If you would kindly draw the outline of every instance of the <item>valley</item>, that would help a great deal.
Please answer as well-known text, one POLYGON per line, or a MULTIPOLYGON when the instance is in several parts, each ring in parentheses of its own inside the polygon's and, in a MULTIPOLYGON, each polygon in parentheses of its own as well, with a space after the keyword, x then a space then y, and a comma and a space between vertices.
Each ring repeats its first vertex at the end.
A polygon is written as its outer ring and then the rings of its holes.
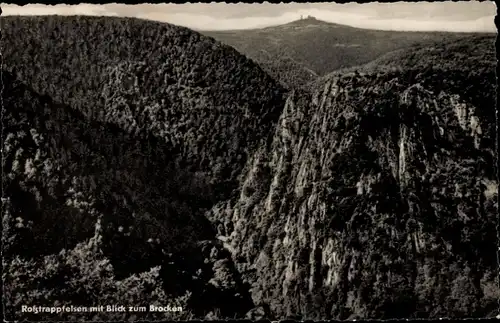
POLYGON ((485 34, 372 31, 308 19, 257 30, 198 32, 180 26, 134 18, 78 16, 12 16, 0 18, 2 33, 2 201, 5 310, 8 320, 98 320, 283 319, 310 320, 480 318, 498 315, 497 217, 498 207, 495 35, 485 34), (181 307, 183 312, 20 313, 21 305, 59 306, 69 304, 76 306, 108 305, 181 307))

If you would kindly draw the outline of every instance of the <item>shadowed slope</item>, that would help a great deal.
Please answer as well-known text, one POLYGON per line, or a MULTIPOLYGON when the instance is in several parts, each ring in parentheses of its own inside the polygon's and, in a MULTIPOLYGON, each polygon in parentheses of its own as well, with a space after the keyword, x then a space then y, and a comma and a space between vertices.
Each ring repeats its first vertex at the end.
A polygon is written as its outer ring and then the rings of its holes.
MULTIPOLYGON (((197 241, 211 236, 211 227, 201 218, 196 219, 194 209, 190 209, 191 200, 198 197, 194 186, 187 191, 182 187, 187 184, 178 180, 188 178, 189 174, 177 168, 171 157, 174 152, 165 144, 144 132, 132 135, 114 125, 87 121, 83 115, 63 105, 54 104, 47 96, 41 97, 5 72, 3 98, 4 169, 7 175, 3 177, 5 196, 10 198, 8 213, 23 223, 20 239, 6 249, 6 255, 18 255, 30 257, 56 252, 63 248, 70 247, 94 234, 94 224, 99 214, 104 214, 103 220, 105 240, 120 240, 106 246, 111 256, 123 257, 126 249, 127 257, 140 259, 149 238, 160 238, 162 242, 171 252, 191 246, 197 241), (124 239, 127 234, 133 238, 128 242, 124 239)), ((141 269, 149 267, 143 258, 141 263, 134 264, 141 269)), ((128 271, 134 271, 129 265, 128 271)))
POLYGON ((233 49, 186 28, 155 22, 128 18, 43 16, 45 17, 2 17, 4 67, 14 69, 21 80, 26 80, 38 93, 46 93, 56 100, 84 113, 88 118, 117 124, 130 133, 146 130, 178 150, 181 156, 178 162, 181 166, 195 172, 204 180, 226 185, 229 191, 234 186, 240 167, 245 161, 247 151, 252 149, 278 118, 282 105, 281 88, 256 65, 233 49))
POLYGON ((215 231, 199 210, 207 189, 205 184, 194 179, 192 174, 175 164, 172 157, 175 152, 171 147, 144 131, 130 134, 115 125, 86 120, 82 114, 66 106, 54 103, 49 97, 38 95, 6 72, 2 70, 3 128, 3 198, 2 202, 4 277, 7 316, 12 319, 117 320, 128 320, 134 313, 125 312, 20 314, 21 305, 53 306, 62 303, 77 306, 95 306, 99 304, 116 304, 137 306, 166 305, 184 307, 184 313, 141 313, 143 319, 177 319, 202 317, 211 311, 218 311, 222 317, 243 316, 253 305, 226 252, 218 244, 198 242, 215 240, 215 231), (229 297, 233 305, 227 306, 229 297))
MULTIPOLYGON (((29 300, 39 304, 39 289, 34 281, 16 282, 16 271, 23 269, 36 281, 40 279, 54 288, 52 274, 69 287, 42 302, 49 305, 56 299, 70 299, 79 304, 93 304, 106 302, 95 295, 75 295, 74 279, 93 279, 92 266, 103 265, 104 274, 124 279, 133 273, 142 274, 154 266, 162 266, 149 279, 148 286, 165 283, 162 290, 173 297, 187 297, 183 303, 196 318, 215 312, 222 317, 241 317, 253 306, 232 262, 215 236, 214 226, 203 217, 203 212, 217 201, 230 197, 238 186, 241 172, 247 158, 267 136, 279 117, 284 101, 281 88, 257 66, 232 49, 184 28, 141 20, 103 17, 10 17, 1 19, 3 31, 4 65, 15 72, 16 78, 5 72, 4 115, 6 190, 7 251, 12 259, 10 292, 14 303, 29 300), (62 267, 83 252, 82 268, 92 271, 79 273, 79 266, 62 267), (31 272, 39 267, 42 273, 53 265, 60 269, 45 278, 31 272), (78 272, 80 276, 62 279, 65 270, 78 272), (106 269, 108 260, 113 269, 111 273, 106 269), (16 55, 21 49, 26 55, 16 55)), ((112 298, 117 288, 114 284, 97 291, 100 297, 110 297, 111 302, 123 302, 112 298)), ((100 319, 128 319, 130 315, 118 314, 100 319)))

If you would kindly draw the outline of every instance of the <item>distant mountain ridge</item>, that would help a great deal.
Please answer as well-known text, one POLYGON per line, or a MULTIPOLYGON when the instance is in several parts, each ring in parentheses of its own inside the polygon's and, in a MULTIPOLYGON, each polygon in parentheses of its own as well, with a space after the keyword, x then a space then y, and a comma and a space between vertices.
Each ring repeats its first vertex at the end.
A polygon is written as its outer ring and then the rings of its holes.
POLYGON ((411 49, 412 46, 437 44, 470 36, 470 34, 462 33, 434 32, 413 32, 385 31, 364 29, 322 21, 315 18, 306 18, 281 25, 248 30, 208 31, 202 33, 234 47, 239 51, 260 64, 271 75, 289 88, 302 87, 315 79, 339 69, 352 67, 368 63, 385 54, 398 50, 411 49))
POLYGON ((313 16, 307 15, 309 16, 302 16, 301 19, 295 20, 288 23, 283 24, 274 26, 267 27, 261 29, 272 28, 280 27, 285 28, 291 27, 312 26, 333 26, 335 25, 345 27, 351 27, 349 26, 333 23, 318 19, 313 16))

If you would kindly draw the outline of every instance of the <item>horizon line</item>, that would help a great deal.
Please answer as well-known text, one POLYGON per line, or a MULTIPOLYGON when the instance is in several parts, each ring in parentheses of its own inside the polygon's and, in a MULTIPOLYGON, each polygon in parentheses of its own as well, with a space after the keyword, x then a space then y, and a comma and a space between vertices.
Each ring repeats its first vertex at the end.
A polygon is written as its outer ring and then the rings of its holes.
POLYGON ((412 33, 425 32, 456 33, 494 34, 498 34, 498 30, 493 31, 471 30, 470 31, 464 30, 453 31, 451 30, 438 30, 440 29, 433 30, 429 29, 425 30, 416 30, 412 29, 408 30, 395 29, 375 28, 362 27, 319 19, 311 15, 302 19, 301 18, 289 20, 290 21, 277 24, 263 24, 260 26, 254 26, 246 28, 214 29, 197 28, 184 25, 178 23, 160 20, 146 17, 126 16, 110 15, 88 14, 68 14, 52 13, 50 14, 10 14, 0 16, 2 17, 39 17, 48 16, 71 17, 96 17, 119 18, 123 18, 143 20, 151 21, 173 25, 189 29, 198 32, 230 32, 248 30, 260 30, 282 26, 288 25, 298 21, 312 19, 323 23, 347 27, 355 29, 379 31, 406 32, 412 33))

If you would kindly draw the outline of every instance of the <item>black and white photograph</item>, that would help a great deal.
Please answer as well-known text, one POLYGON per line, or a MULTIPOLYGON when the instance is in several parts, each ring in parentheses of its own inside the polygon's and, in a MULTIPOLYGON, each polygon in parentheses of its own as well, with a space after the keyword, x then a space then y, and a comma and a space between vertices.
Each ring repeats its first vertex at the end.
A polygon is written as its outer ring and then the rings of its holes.
POLYGON ((498 205, 496 9, 493 1, 398 2, 248 3, 28 4, 0 3, 0 48, 3 306, 5 321, 88 321, 285 320, 319 320, 459 319, 500 317, 498 205))

